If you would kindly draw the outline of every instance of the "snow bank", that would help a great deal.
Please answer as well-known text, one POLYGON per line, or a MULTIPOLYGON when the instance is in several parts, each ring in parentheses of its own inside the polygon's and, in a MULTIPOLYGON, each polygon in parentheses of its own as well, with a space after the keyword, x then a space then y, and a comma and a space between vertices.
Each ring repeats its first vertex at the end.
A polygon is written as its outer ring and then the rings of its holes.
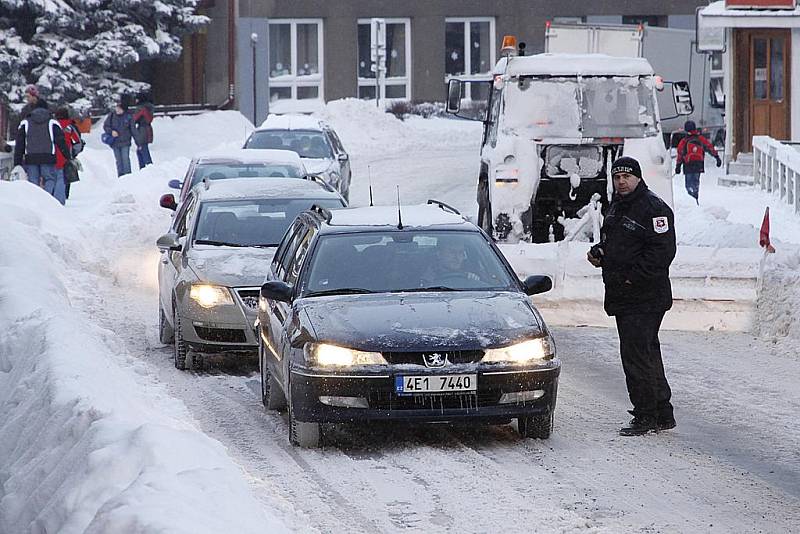
MULTIPOLYGON (((98 326, 84 312, 105 306, 100 287, 127 275, 140 277, 152 286, 153 271, 141 268, 144 263, 154 268, 157 255, 152 241, 169 220, 165 210, 157 211, 157 197, 168 179, 186 170, 186 155, 119 180, 113 176, 111 151, 92 141, 83 157, 86 169, 67 209, 39 189, 27 183, 0 182, 0 226, 5 230, 0 252, 0 532, 101 532, 281 532, 287 528, 253 496, 242 472, 218 442, 199 432, 184 405, 167 394, 141 361, 129 357, 118 334, 98 326)), ((237 112, 157 121, 157 132, 164 136, 155 156, 202 146, 193 134, 225 135, 221 127, 243 121, 237 112)), ((240 143, 238 133, 219 142, 240 143)))
POLYGON ((800 247, 785 247, 785 249, 778 249, 777 253, 767 257, 757 302, 757 319, 754 326, 754 333, 774 343, 775 352, 796 359, 800 359, 797 348, 800 343, 800 247))

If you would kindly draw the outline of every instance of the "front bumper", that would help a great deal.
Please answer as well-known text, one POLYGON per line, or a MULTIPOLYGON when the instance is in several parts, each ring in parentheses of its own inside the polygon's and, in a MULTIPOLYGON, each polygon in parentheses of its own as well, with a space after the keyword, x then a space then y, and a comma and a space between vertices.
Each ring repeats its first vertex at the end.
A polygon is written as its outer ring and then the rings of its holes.
POLYGON ((290 386, 293 415, 298 421, 313 422, 344 422, 374 420, 390 420, 428 422, 470 420, 502 421, 518 417, 550 413, 556 405, 558 379, 561 365, 560 360, 553 359, 535 368, 521 369, 517 368, 482 364, 435 369, 426 368, 397 370, 388 365, 385 372, 331 372, 294 366, 290 370, 290 386), (477 374, 477 388, 475 392, 433 393, 414 395, 399 395, 395 393, 395 377, 399 375, 447 375, 452 374, 477 374), (500 402, 505 393, 536 392, 539 398, 517 402, 500 402), (361 407, 347 407, 329 404, 331 399, 360 399, 361 407))

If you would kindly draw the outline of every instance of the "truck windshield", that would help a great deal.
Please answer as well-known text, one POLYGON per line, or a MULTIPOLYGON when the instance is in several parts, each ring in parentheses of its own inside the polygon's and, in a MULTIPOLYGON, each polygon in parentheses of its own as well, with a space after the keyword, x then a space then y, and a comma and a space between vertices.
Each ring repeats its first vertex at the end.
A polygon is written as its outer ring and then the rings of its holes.
POLYGON ((506 127, 513 130, 522 129, 530 131, 533 137, 587 138, 606 137, 639 138, 657 134, 652 78, 648 77, 595 77, 564 77, 544 78, 522 77, 507 84, 504 114, 506 127))

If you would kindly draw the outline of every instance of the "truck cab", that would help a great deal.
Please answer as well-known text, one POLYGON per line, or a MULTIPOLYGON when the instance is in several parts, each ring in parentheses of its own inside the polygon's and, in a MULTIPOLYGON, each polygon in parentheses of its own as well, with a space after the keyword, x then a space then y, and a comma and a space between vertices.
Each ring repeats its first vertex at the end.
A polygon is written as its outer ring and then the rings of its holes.
MULTIPOLYGON (((672 206, 672 177, 671 160, 663 142, 656 90, 664 87, 644 58, 621 58, 595 54, 546 54, 519 56, 509 54, 498 62, 494 70, 481 149, 481 165, 478 182, 478 224, 497 240, 544 242, 561 240, 571 236, 565 230, 586 206, 595 206, 604 211, 610 201, 613 191, 609 173, 613 161, 624 154, 639 159, 647 185, 672 206)), ((684 113, 692 107, 687 84, 673 86, 677 108, 684 113)), ((458 114, 462 82, 452 80, 448 89, 448 111, 458 114)))

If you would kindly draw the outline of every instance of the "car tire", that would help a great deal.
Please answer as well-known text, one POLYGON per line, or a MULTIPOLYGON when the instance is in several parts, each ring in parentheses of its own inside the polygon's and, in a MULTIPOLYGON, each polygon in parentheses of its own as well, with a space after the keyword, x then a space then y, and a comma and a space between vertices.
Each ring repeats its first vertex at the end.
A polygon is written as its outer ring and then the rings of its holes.
POLYGON ((261 381, 262 403, 267 410, 282 410, 286 408, 286 399, 276 379, 269 369, 266 363, 266 354, 264 345, 259 333, 259 358, 261 381))
POLYGON ((163 310, 163 308, 159 303, 159 339, 160 343, 167 345, 173 343, 175 338, 173 329, 171 325, 167 322, 166 315, 163 310))
POLYGON ((291 398, 291 383, 289 386, 288 413, 289 433, 289 440, 291 444, 303 448, 318 448, 321 444, 321 437, 320 424, 315 422, 305 422, 297 421, 294 417, 291 398))
POLYGON ((186 360, 188 351, 188 347, 183 338, 179 314, 175 309, 174 314, 174 363, 176 368, 180 370, 186 370, 186 360))
POLYGON ((524 438, 529 438, 548 439, 552 431, 554 420, 554 412, 551 411, 546 414, 522 417, 518 418, 517 422, 520 435, 524 438))
POLYGON ((202 370, 204 366, 204 361, 203 354, 193 351, 192 350, 191 355, 192 370, 202 370))

